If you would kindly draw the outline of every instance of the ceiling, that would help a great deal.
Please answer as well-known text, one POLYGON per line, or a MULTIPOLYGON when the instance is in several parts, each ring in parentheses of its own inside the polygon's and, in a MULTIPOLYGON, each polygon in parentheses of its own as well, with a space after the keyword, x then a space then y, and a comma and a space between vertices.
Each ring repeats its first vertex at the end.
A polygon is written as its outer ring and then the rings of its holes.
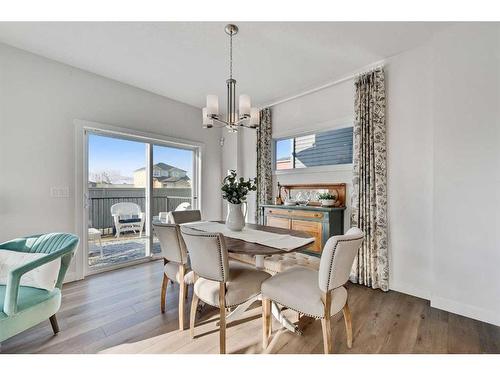
MULTIPOLYGON (((0 41, 7 44, 198 107, 204 106, 205 94, 218 94, 222 106, 225 95, 225 81, 228 77, 228 38, 224 31, 225 22, 0 22, 0 41)), ((435 33, 450 25, 449 23, 411 22, 239 22, 240 33, 234 38, 234 77, 237 81, 237 92, 251 94, 253 105, 260 106, 293 95, 340 78, 377 61, 421 45, 435 33)))

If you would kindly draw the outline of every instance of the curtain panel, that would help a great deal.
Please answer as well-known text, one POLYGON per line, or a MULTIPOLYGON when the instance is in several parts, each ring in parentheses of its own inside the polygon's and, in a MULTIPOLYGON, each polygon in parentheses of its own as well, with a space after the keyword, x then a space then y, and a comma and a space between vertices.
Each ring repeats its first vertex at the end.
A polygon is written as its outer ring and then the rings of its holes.
POLYGON ((257 130, 257 169, 256 174, 257 180, 256 203, 256 222, 263 225, 263 220, 261 212, 261 205, 266 204, 270 204, 272 200, 272 131, 271 108, 265 108, 260 111, 260 125, 257 130))
POLYGON ((371 287, 387 291, 389 275, 387 229, 387 196, 386 135, 385 112, 386 105, 385 90, 385 80, 383 68, 378 68, 358 77, 355 82, 356 93, 355 100, 355 119, 353 133, 353 191, 351 201, 351 224, 360 228, 365 234, 365 239, 359 251, 351 272, 351 281, 371 287))

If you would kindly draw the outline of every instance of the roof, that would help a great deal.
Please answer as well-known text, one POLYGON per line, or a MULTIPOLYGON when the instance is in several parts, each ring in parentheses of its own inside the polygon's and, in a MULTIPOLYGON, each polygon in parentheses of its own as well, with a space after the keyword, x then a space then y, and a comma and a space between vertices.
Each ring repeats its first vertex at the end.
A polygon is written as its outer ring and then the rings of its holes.
MULTIPOLYGON (((178 171, 186 172, 186 171, 177 167, 161 162, 160 163, 154 164, 153 167, 157 167, 161 169, 166 171, 175 170, 180 170, 178 171)), ((145 167, 141 167, 143 168, 136 169, 134 172, 145 170, 145 167)))

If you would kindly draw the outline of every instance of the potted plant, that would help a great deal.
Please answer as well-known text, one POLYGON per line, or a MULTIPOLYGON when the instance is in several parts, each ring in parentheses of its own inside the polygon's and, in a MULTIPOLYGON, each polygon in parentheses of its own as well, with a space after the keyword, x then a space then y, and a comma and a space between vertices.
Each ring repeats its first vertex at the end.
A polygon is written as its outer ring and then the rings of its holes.
POLYGON ((320 202, 322 207, 323 206, 327 207, 331 206, 334 206, 337 199, 337 196, 334 195, 328 192, 324 193, 322 193, 318 195, 318 199, 320 202))
POLYGON ((229 174, 224 179, 221 188, 222 194, 222 198, 228 201, 228 209, 226 221, 226 225, 230 230, 237 231, 241 231, 245 225, 246 205, 245 208, 245 212, 243 212, 243 204, 246 203, 247 194, 251 191, 256 191, 257 188, 256 183, 256 178, 246 180, 242 177, 238 179, 235 171, 231 170, 229 174))

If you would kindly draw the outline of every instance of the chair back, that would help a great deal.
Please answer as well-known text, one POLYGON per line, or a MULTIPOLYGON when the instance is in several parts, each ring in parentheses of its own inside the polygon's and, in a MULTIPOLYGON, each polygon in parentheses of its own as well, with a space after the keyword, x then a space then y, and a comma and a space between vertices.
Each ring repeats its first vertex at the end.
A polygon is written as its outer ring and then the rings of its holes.
POLYGON ((110 207, 111 213, 112 216, 117 215, 121 218, 124 217, 131 217, 135 215, 137 215, 137 216, 141 214, 141 210, 140 206, 135 203, 129 202, 122 202, 114 204, 110 207))
POLYGON ((223 282, 227 281, 229 269, 227 248, 226 247, 224 237, 221 233, 209 233, 189 228, 185 226, 181 226, 181 232, 190 256, 191 268, 198 276, 215 281, 223 282))
POLYGON ((61 264, 56 285, 57 288, 61 289, 63 281, 74 253, 79 243, 79 238, 73 234, 65 233, 47 233, 49 234, 34 235, 16 239, 0 244, 0 249, 29 253, 60 254, 61 260, 61 264))
POLYGON ((347 231, 345 235, 334 236, 329 239, 325 245, 320 259, 319 276, 319 286, 322 291, 326 292, 344 285, 348 280, 354 260, 361 245, 364 238, 364 234, 359 228, 353 227, 347 231))
POLYGON ((152 224, 155 233, 159 240, 162 253, 162 256, 169 261, 182 264, 186 264, 188 260, 188 256, 185 243, 180 231, 180 228, 178 224, 157 223, 156 222, 152 224))
POLYGON ((191 207, 191 203, 187 202, 183 202, 176 207, 174 211, 182 211, 189 210, 191 207))
POLYGON ((201 221, 201 211, 199 210, 186 210, 182 211, 173 211, 169 213, 171 223, 180 224, 186 223, 189 222, 201 221))

